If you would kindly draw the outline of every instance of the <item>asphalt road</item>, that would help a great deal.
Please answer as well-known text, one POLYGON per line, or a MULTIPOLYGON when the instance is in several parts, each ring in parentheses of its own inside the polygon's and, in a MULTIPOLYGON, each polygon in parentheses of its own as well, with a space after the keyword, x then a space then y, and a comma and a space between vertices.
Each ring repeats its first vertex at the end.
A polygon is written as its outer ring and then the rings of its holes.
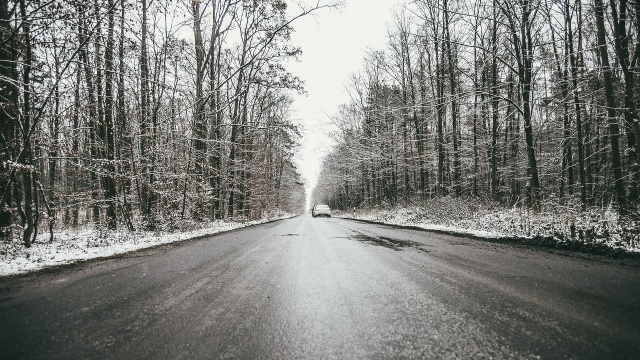
POLYGON ((610 261, 590 260, 528 248, 344 220, 305 216, 248 228, 200 240, 135 253, 116 259, 102 260, 16 278, 0 279, 0 359, 108 359, 323 358, 408 358, 609 359, 640 358, 640 267, 610 261))

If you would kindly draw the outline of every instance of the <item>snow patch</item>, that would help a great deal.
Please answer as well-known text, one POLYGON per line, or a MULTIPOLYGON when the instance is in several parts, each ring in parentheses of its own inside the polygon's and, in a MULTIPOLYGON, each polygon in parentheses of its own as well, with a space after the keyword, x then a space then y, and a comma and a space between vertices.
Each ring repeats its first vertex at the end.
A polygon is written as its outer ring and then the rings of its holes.
POLYGON ((573 207, 550 206, 537 212, 524 208, 515 207, 508 209, 463 199, 446 198, 436 199, 419 206, 395 207, 378 207, 347 212, 333 211, 335 217, 351 218, 382 223, 455 233, 490 239, 513 238, 527 239, 542 238, 553 239, 560 243, 577 243, 589 245, 603 245, 615 250, 640 253, 640 225, 638 221, 620 217, 614 209, 591 209, 583 210, 573 207))
POLYGON ((204 224, 200 224, 201 228, 190 231, 170 233, 161 231, 151 232, 110 231, 89 229, 67 230, 54 233, 54 241, 49 243, 49 233, 40 234, 31 248, 25 248, 23 244, 17 241, 5 242, 0 243, 0 276, 6 276, 30 272, 53 266, 67 264, 97 258, 106 257, 175 242, 219 233, 271 221, 289 218, 295 216, 294 214, 282 214, 280 215, 253 221, 240 222, 226 221, 216 221, 204 224))

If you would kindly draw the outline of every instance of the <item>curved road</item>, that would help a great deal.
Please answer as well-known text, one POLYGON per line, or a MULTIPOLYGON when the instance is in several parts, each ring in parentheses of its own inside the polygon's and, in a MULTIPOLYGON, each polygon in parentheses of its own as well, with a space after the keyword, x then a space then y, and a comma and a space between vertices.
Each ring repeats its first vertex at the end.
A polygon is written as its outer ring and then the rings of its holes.
POLYGON ((130 254, 121 258, 97 261, 16 278, 0 279, 0 359, 100 359, 331 358, 418 358, 575 359, 640 358, 640 268, 604 260, 593 261, 554 254, 528 248, 344 220, 302 217, 251 227, 207 238, 130 254))

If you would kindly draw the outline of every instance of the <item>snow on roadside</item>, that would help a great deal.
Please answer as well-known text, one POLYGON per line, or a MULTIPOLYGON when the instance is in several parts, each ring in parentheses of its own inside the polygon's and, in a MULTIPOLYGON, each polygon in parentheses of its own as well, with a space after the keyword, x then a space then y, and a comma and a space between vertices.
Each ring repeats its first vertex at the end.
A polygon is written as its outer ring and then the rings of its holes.
POLYGON ((209 223, 204 227, 196 230, 175 233, 153 232, 105 231, 100 233, 94 230, 66 230, 54 234, 54 241, 49 244, 49 234, 39 234, 37 242, 33 244, 31 248, 26 248, 19 242, 5 243, 0 243, 0 276, 6 276, 30 272, 53 266, 120 254, 142 249, 175 242, 219 233, 249 226, 292 217, 296 215, 286 214, 254 221, 238 222, 217 221, 209 223))
POLYGON ((491 208, 474 202, 448 198, 436 200, 424 206, 413 206, 388 208, 358 209, 354 212, 333 211, 335 217, 351 218, 393 225, 417 227, 422 229, 440 231, 491 239, 526 239, 547 238, 559 243, 577 243, 585 245, 605 246, 613 250, 640 253, 640 234, 633 230, 638 228, 638 224, 630 224, 622 220, 614 211, 608 210, 575 211, 571 209, 554 209, 550 211, 534 212, 518 208, 508 209, 495 207, 491 208))
POLYGON ((334 212, 335 217, 356 219, 393 225, 415 227, 421 228, 425 230, 430 230, 447 232, 475 236, 485 238, 499 238, 509 236, 506 234, 494 231, 482 230, 478 230, 457 226, 436 224, 425 221, 413 220, 407 215, 412 213, 410 209, 403 208, 392 210, 378 210, 358 211, 354 213, 340 212, 334 212))

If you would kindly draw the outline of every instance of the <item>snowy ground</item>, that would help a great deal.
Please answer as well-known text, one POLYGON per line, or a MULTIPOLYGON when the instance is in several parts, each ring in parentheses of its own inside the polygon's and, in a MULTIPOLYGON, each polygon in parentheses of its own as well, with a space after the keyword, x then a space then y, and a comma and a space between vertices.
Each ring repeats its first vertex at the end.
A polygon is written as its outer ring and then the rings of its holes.
POLYGON ((431 201, 425 205, 404 207, 361 209, 349 212, 334 211, 334 216, 402 226, 407 226, 490 239, 504 239, 549 245, 568 248, 598 249, 602 252, 634 252, 640 254, 640 223, 622 218, 612 209, 589 209, 585 211, 571 207, 550 206, 537 212, 521 208, 508 209, 490 206, 469 200, 445 198, 431 201))
POLYGON ((55 233, 53 242, 49 244, 49 233, 41 234, 31 248, 26 248, 19 242, 0 243, 0 276, 14 275, 34 271, 48 267, 96 258, 105 257, 151 247, 232 230, 248 226, 291 217, 295 215, 287 214, 254 221, 242 222, 236 222, 218 221, 209 223, 197 230, 171 233, 155 232, 104 231, 100 232, 91 229, 79 230, 69 230, 55 233))
MULTIPOLYGON (((640 224, 636 221, 623 220, 612 210, 594 209, 583 211, 570 207, 551 206, 539 212, 533 212, 520 208, 507 209, 489 206, 468 200, 443 198, 418 206, 388 208, 358 209, 354 212, 332 212, 335 216, 403 226, 409 226, 492 239, 514 239, 518 240, 543 239, 546 244, 575 244, 589 248, 597 247, 640 254, 640 224)), ((185 232, 158 232, 98 231, 91 229, 62 231, 55 233, 54 241, 49 244, 49 233, 42 233, 32 247, 27 249, 19 242, 0 242, 0 277, 38 270, 47 267, 114 255, 174 242, 222 232, 293 216, 281 215, 250 222, 232 222, 220 221, 199 225, 199 229, 185 232)))

